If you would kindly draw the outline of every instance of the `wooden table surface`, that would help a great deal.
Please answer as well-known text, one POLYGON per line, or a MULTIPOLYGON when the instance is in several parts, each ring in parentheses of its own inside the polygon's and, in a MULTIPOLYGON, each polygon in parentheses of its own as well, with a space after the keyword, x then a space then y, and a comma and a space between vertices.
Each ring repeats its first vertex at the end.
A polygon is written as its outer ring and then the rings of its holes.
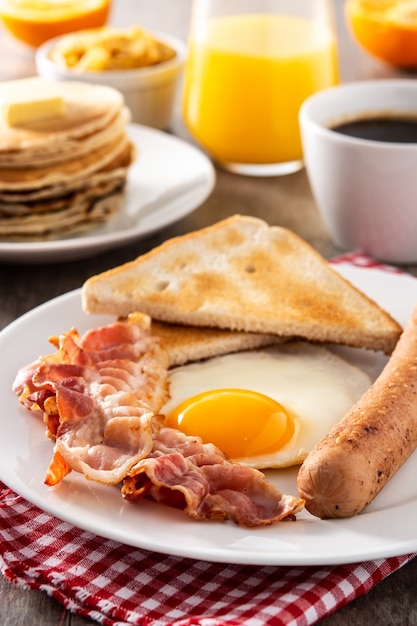
MULTIPOLYGON (((327 258, 340 253, 332 244, 318 214, 304 170, 288 176, 272 178, 247 178, 217 170, 217 183, 212 195, 195 211, 175 224, 146 239, 86 260, 48 264, 0 264, 0 329, 30 309, 56 296, 80 286, 89 276, 132 259, 170 237, 203 227, 237 212, 258 216, 270 222, 290 228, 306 240, 327 258)), ((322 621, 323 626, 361 626, 366 623, 392 626, 417 625, 417 558, 400 570, 383 581, 370 592, 322 621)), ((0 576, 0 626, 42 625, 47 626, 80 626, 94 623, 89 620, 69 613, 54 600, 41 592, 20 590, 0 576)), ((153 30, 170 32, 186 39, 190 16, 191 0, 115 0, 111 22, 119 26, 139 23, 153 30)), ((339 43, 342 80, 378 79, 398 76, 416 78, 413 74, 400 73, 368 56, 359 49, 347 33, 342 10, 342 0, 334 0, 339 43)), ((0 27, 0 81, 35 74, 32 50, 14 40, 0 27)), ((182 124, 178 106, 171 132, 190 141, 182 124)), ((417 276, 417 266, 406 268, 417 276)))

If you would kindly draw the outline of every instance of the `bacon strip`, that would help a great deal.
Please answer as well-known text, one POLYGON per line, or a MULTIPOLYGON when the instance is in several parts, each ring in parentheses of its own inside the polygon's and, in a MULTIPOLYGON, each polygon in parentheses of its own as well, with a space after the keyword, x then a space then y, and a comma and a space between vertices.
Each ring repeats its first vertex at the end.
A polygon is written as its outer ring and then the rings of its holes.
POLYGON ((87 478, 106 484, 117 484, 127 475, 132 465, 149 454, 152 448, 151 422, 154 415, 166 401, 168 394, 167 376, 168 356, 160 346, 158 340, 150 335, 150 319, 136 313, 126 322, 118 322, 89 331, 81 338, 75 329, 49 341, 57 347, 57 352, 42 358, 18 372, 13 387, 23 405, 31 410, 44 412, 44 420, 47 425, 48 435, 56 440, 54 457, 48 470, 47 484, 57 484, 65 474, 65 466, 85 474, 87 478))
POLYGON ((242 526, 250 527, 264 525, 287 518, 291 518, 304 507, 304 500, 282 494, 275 486, 268 482, 261 472, 252 468, 229 462, 226 456, 212 444, 203 444, 199 438, 187 436, 180 432, 171 428, 161 427, 154 435, 153 450, 147 458, 139 461, 131 470, 129 476, 125 478, 122 490, 123 497, 130 501, 136 501, 146 497, 174 507, 183 509, 187 515, 197 520, 212 519, 222 520, 229 519, 242 526))
POLYGON ((49 486, 54 486, 60 482, 71 470, 70 466, 58 451, 55 451, 51 462, 48 468, 45 479, 45 484, 49 486))
POLYGON ((151 336, 149 317, 134 313, 127 321, 120 321, 86 332, 82 338, 75 329, 49 340, 57 348, 55 353, 41 358, 18 372, 13 387, 21 403, 31 411, 42 412, 47 429, 47 435, 55 441, 54 453, 45 481, 49 486, 57 485, 72 469, 81 472, 88 478, 109 485, 123 482, 121 495, 128 500, 136 501, 146 497, 182 509, 193 519, 229 519, 240 525, 249 527, 269 524, 279 520, 290 519, 305 506, 303 500, 283 494, 257 470, 230 462, 224 453, 211 444, 203 444, 198 437, 189 437, 174 429, 164 427, 158 412, 165 403, 168 395, 168 355, 159 343, 159 339, 151 336))

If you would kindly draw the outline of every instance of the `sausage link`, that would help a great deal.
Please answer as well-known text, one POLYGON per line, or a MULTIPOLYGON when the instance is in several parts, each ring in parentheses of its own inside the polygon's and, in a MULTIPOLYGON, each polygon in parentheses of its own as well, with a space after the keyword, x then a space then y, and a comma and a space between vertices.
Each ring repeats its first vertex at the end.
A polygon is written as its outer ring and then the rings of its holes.
POLYGON ((354 516, 368 506, 389 480, 417 447, 417 304, 387 364, 377 379, 362 397, 338 424, 314 448, 300 467, 297 479, 297 486, 300 497, 305 499, 307 511, 322 519, 354 516))

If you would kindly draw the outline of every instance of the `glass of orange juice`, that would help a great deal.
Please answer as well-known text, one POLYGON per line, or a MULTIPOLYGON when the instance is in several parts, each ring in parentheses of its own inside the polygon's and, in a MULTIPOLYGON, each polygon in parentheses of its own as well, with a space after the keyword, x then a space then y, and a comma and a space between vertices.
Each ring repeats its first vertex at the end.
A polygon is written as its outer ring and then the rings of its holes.
POLYGON ((0 16, 7 29, 19 40, 33 47, 37 47, 49 39, 73 31, 103 26, 107 22, 110 9, 111 0, 0 0, 0 16))
POLYGON ((333 85, 339 81, 337 46, 331 3, 327 0, 194 0, 189 37, 189 50, 184 77, 183 116, 186 127, 193 137, 220 166, 237 173, 249 175, 276 175, 294 172, 303 166, 298 114, 301 103, 314 92, 333 85))

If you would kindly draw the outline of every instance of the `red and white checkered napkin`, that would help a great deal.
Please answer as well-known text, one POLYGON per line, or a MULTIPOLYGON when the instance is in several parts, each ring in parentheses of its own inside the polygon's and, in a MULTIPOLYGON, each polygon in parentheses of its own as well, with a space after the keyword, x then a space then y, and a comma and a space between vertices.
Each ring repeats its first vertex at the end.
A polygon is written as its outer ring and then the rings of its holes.
POLYGON ((404 270, 398 267, 386 264, 381 263, 372 258, 362 254, 358 252, 350 252, 330 259, 331 264, 341 264, 345 263, 359 267, 366 268, 373 268, 380 269, 386 271, 390 273, 404 273, 404 270))
MULTIPOLYGON (((133 624, 144 626, 308 626, 367 592, 380 581, 412 559, 414 554, 349 565, 306 567, 249 566, 213 563, 163 555, 127 546, 83 531, 42 511, 0 483, 0 565, 5 576, 20 586, 46 591, 69 609, 107 626, 133 624)), ((353 254, 333 260, 368 267, 381 267, 391 272, 396 269, 379 265, 363 256, 353 254)))
POLYGON ((312 624, 370 590, 374 585, 412 559, 414 554, 350 565, 310 567, 288 567, 227 565, 168 556, 130 547, 83 531, 42 511, 0 483, 0 561, 4 575, 21 586, 46 591, 71 610, 107 626, 130 624, 145 626, 297 626, 312 624))

